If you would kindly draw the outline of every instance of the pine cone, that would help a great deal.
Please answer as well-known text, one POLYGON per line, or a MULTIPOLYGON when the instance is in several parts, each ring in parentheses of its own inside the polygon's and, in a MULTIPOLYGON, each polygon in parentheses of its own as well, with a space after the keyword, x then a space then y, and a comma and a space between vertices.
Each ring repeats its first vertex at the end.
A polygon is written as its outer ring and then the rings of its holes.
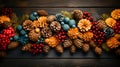
POLYGON ((47 45, 46 44, 43 48, 43 50, 46 54, 47 53, 50 51, 50 47, 47 45))
POLYGON ((83 41, 79 39, 75 39, 74 41, 74 45, 78 48, 82 48, 83 44, 83 41))
POLYGON ((82 48, 85 53, 89 51, 90 48, 88 44, 84 44, 82 48))
POLYGON ((55 31, 53 32, 59 32, 57 31, 61 30, 61 24, 59 22, 55 21, 53 21, 50 25, 51 30, 55 31))
POLYGON ((48 13, 44 10, 39 10, 37 11, 39 16, 48 16, 48 13))
POLYGON ((54 15, 50 15, 49 17, 48 15, 47 22, 48 23, 50 23, 54 21, 55 20, 55 16, 54 15))
POLYGON ((30 40, 35 42, 38 41, 39 38, 41 37, 40 32, 36 33, 35 30, 31 30, 33 31, 30 31, 28 35, 29 35, 29 38, 30 40))
POLYGON ((73 54, 76 52, 76 48, 73 44, 70 48, 70 53, 73 54))
POLYGON ((56 48, 56 50, 57 52, 62 54, 63 52, 63 47, 61 45, 57 45, 56 48))
POLYGON ((72 41, 69 39, 68 39, 64 41, 63 46, 65 48, 70 47, 72 45, 72 41))
POLYGON ((41 30, 41 35, 44 37, 48 37, 52 36, 52 31, 49 29, 51 28, 45 27, 41 30))
POLYGON ((22 23, 24 24, 22 25, 25 30, 27 31, 31 31, 33 28, 33 22, 30 20, 26 20, 22 23))
POLYGON ((29 43, 27 44, 22 47, 22 51, 28 51, 31 47, 32 45, 33 44, 29 43))
POLYGON ((80 10, 74 10, 73 13, 73 17, 77 20, 79 20, 83 18, 83 12, 80 10))

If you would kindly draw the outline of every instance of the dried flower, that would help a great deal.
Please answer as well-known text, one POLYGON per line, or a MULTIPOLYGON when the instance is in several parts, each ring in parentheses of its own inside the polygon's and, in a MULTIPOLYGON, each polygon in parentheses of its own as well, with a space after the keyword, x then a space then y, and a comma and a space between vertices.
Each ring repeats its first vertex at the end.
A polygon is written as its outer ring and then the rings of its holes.
POLYGON ((116 19, 120 19, 120 9, 116 9, 112 11, 111 14, 112 18, 116 19))
POLYGON ((10 22, 10 18, 6 16, 0 16, 0 23, 9 22, 10 22))
POLYGON ((40 27, 42 28, 48 26, 47 21, 47 17, 41 16, 43 17, 40 17, 38 18, 39 26, 40 27))
POLYGON ((93 33, 91 32, 85 32, 83 35, 83 39, 82 37, 83 40, 88 42, 89 41, 93 38, 93 33))
POLYGON ((105 21, 105 22, 109 27, 113 27, 116 23, 116 22, 117 21, 112 18, 107 18, 105 21))

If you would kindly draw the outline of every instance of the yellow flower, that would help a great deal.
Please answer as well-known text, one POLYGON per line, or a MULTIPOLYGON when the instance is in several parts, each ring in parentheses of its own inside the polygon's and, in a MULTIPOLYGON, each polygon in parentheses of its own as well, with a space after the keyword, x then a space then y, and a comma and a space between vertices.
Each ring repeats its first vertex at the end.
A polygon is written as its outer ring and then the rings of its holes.
POLYGON ((43 17, 39 17, 38 19, 39 25, 39 27, 43 27, 48 26, 47 21, 47 17, 41 16, 43 17))
POLYGON ((6 16, 0 16, 0 23, 4 23, 6 20, 6 22, 10 22, 10 18, 6 16))
POLYGON ((85 32, 89 30, 90 28, 91 30, 91 24, 89 20, 85 19, 81 19, 78 23, 78 28, 79 28, 81 32, 85 32))
POLYGON ((105 21, 105 22, 109 27, 113 27, 116 23, 116 20, 112 18, 107 18, 105 21))
POLYGON ((116 9, 111 12, 111 16, 115 19, 120 19, 120 9, 116 9))
POLYGON ((68 31, 67 35, 72 39, 74 39, 78 37, 79 32, 78 28, 70 28, 68 31))

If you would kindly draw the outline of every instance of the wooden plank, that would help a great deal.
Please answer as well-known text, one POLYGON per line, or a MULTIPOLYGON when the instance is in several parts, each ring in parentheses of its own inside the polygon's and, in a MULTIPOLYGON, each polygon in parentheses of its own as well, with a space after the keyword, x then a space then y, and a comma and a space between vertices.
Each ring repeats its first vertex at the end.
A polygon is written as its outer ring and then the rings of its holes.
POLYGON ((2 2, 0 6, 1 7, 5 6, 12 7, 44 7, 42 8, 47 7, 120 7, 120 6, 119 2, 120 4, 119 0, 113 0, 115 1, 111 0, 2 0, 2 2))

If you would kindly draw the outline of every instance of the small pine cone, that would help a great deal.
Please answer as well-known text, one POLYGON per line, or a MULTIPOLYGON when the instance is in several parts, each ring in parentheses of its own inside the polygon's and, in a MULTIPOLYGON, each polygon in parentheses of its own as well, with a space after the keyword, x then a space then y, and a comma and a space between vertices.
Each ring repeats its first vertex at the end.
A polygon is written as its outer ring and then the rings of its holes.
POLYGON ((43 51, 46 53, 48 53, 50 50, 50 46, 46 45, 43 47, 43 51))
POLYGON ((94 47, 96 48, 94 50, 97 55, 101 55, 102 51, 102 49, 98 47, 94 47))
POLYGON ((0 57, 5 57, 7 55, 5 51, 0 51, 0 57))
POLYGON ((18 47, 19 43, 16 41, 17 42, 12 42, 8 45, 8 49, 13 49, 17 47, 18 47))
POLYGON ((73 13, 73 17, 77 20, 79 20, 83 18, 83 12, 80 10, 74 10, 73 13))
POLYGON ((31 31, 33 28, 33 22, 30 20, 25 20, 22 25, 25 30, 27 31, 31 31))
POLYGON ((57 31, 61 30, 61 24, 59 22, 55 21, 53 21, 50 25, 51 30, 55 31, 53 32, 59 32, 57 31))
POLYGON ((41 30, 41 35, 44 37, 48 37, 52 36, 52 31, 49 29, 51 28, 45 27, 41 30))
POLYGON ((70 48, 70 53, 73 54, 76 52, 76 48, 73 44, 70 48))
POLYGON ((22 47, 22 51, 29 51, 30 47, 31 49, 32 44, 30 43, 27 44, 22 47))
POLYGON ((104 20, 100 20, 96 21, 98 22, 97 26, 99 27, 97 28, 104 30, 107 26, 104 20))
POLYGON ((74 45, 78 48, 82 48, 83 44, 83 41, 79 39, 75 39, 74 41, 74 45))
POLYGON ((92 40, 89 42, 90 47, 95 48, 96 46, 95 42, 92 40))
POLYGON ((48 15, 47 22, 48 23, 50 23, 54 21, 55 20, 55 16, 54 15, 50 15, 49 17, 48 15))
POLYGON ((68 39, 64 41, 63 46, 65 48, 70 47, 72 45, 72 41, 69 39, 68 39))
POLYGON ((39 41, 37 40, 41 37, 40 32, 36 33, 35 30, 31 30, 28 35, 29 35, 29 39, 34 42, 39 41))
POLYGON ((88 52, 90 48, 88 44, 84 44, 82 48, 85 53, 87 53, 88 52))
POLYGON ((39 16, 48 16, 48 13, 44 10, 39 10, 37 11, 39 16))
POLYGON ((57 52, 62 54, 63 53, 63 49, 62 45, 58 45, 57 44, 56 49, 57 52))
POLYGON ((4 28, 9 28, 12 24, 9 22, 4 22, 3 25, 4 28))

